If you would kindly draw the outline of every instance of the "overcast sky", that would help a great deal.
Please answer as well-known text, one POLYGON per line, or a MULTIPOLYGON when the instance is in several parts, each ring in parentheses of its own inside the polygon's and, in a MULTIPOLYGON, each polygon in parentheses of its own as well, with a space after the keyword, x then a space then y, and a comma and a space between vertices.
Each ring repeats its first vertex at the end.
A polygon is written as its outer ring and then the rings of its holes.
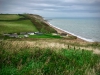
POLYGON ((0 13, 27 13, 38 14, 44 17, 100 17, 100 0, 0 0, 0 13))

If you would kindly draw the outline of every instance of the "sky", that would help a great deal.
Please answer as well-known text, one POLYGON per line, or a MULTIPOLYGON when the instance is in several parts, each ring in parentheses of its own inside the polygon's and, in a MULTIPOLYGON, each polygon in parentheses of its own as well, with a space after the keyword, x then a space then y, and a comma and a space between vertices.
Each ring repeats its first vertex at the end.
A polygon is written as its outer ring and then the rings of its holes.
POLYGON ((44 17, 100 17, 100 0, 0 0, 0 13, 4 13, 15 14, 28 13, 32 14, 36 14, 40 15, 44 17))

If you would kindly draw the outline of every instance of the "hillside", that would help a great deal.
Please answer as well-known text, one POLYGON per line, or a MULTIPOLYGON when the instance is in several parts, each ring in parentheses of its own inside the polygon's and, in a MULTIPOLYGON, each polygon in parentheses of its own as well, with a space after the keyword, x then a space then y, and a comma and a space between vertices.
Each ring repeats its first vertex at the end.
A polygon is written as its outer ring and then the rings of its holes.
POLYGON ((95 54, 93 51, 90 51, 85 49, 81 49, 81 46, 83 45, 74 42, 73 45, 71 42, 66 42, 66 40, 48 39, 39 39, 29 40, 29 42, 26 38, 25 40, 15 40, 1 41, 0 44, 0 75, 100 75, 100 55, 95 54), (72 48, 71 45, 71 43, 72 44, 72 48))
POLYGON ((41 16, 32 14, 23 14, 25 15, 21 15, 23 16, 31 20, 31 21, 35 26, 38 30, 39 32, 46 33, 56 33, 56 30, 55 30, 47 24, 46 25, 45 21, 41 16))
POLYGON ((48 25, 43 22, 43 18, 42 17, 38 15, 24 14, 0 14, 0 34, 7 33, 11 33, 26 32, 34 32, 39 31, 40 32, 47 33, 56 32, 53 28, 49 27, 48 26, 48 25))
POLYGON ((15 14, 4 14, 2 15, 1 13, 0 18, 1 16, 0 21, 0 34, 7 33, 12 33, 25 32, 31 32, 38 31, 36 27, 34 25, 30 20, 25 18, 25 17, 15 14))

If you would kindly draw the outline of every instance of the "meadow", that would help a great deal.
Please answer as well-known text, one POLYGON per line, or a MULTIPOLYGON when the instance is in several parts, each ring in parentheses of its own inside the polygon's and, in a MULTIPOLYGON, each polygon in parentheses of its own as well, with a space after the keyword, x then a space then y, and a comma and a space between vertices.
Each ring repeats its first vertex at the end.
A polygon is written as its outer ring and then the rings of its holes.
POLYGON ((41 16, 37 15, 27 14, 23 14, 25 15, 21 15, 23 16, 31 20, 31 21, 35 26, 38 30, 39 32, 46 33, 57 33, 57 31, 55 30, 47 24, 46 24, 44 20, 41 16))
POLYGON ((40 19, 40 16, 36 15, 22 14, 0 14, 0 34, 7 33, 12 33, 27 32, 37 32, 38 31, 44 33, 51 33, 56 32, 53 28, 49 27, 44 21, 43 23, 43 18, 41 17, 40 19), (38 18, 39 16, 39 20, 38 18))
POLYGON ((34 25, 32 24, 30 20, 22 20, 24 21, 20 20, 22 21, 12 21, 14 22, 10 21, 9 22, 7 21, 8 22, 4 21, 1 22, 0 20, 0 28, 1 26, 0 30, 0 34, 7 33, 12 33, 16 32, 14 33, 23 32, 34 32, 38 31, 34 25))
MULTIPOLYGON (((47 47, 47 44, 40 43, 40 42, 44 42, 40 40, 37 40, 37 42, 31 41, 0 41, 0 75, 100 75, 100 55, 94 54, 93 51, 90 51, 82 49, 67 48, 66 46, 64 49, 63 45, 59 44, 60 45, 58 47, 56 42, 54 47, 53 45, 52 47, 53 43, 52 41, 52 46, 49 41, 47 47), (42 47, 43 45, 45 47, 42 47), (40 45, 42 44, 42 46, 40 45), (51 45, 51 47, 49 46, 51 45)), ((64 47, 66 45, 65 43, 64 47)))
POLYGON ((0 14, 0 20, 16 20, 20 18, 24 18, 23 17, 18 15, 19 14, 0 14))
POLYGON ((34 24, 28 19, 23 18, 23 16, 19 16, 19 15, 0 15, 1 18, 0 18, 0 34, 3 34, 3 33, 34 32, 38 31, 37 28, 34 26, 34 24), (1 16, 3 16, 1 17, 1 16), (3 17, 3 18, 2 17, 3 17))

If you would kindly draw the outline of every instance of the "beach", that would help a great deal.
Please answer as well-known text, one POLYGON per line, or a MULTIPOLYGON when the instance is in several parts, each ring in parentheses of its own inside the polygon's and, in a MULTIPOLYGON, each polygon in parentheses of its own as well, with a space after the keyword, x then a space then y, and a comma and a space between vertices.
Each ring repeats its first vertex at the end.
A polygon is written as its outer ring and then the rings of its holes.
POLYGON ((51 20, 49 20, 49 23, 54 27, 59 28, 64 31, 70 34, 78 37, 79 38, 89 42, 100 42, 100 34, 99 36, 100 32, 100 28, 99 30, 100 26, 100 19, 96 19, 90 18, 91 19, 85 18, 73 18, 75 19, 71 18, 72 19, 68 18, 60 18, 62 19, 58 18, 54 18, 51 20))
POLYGON ((85 39, 86 38, 79 37, 74 34, 64 30, 53 25, 46 21, 45 22, 45 23, 57 31, 58 34, 64 33, 68 35, 69 36, 76 36, 78 38, 74 40, 70 40, 72 41, 81 42, 93 42, 85 39))

